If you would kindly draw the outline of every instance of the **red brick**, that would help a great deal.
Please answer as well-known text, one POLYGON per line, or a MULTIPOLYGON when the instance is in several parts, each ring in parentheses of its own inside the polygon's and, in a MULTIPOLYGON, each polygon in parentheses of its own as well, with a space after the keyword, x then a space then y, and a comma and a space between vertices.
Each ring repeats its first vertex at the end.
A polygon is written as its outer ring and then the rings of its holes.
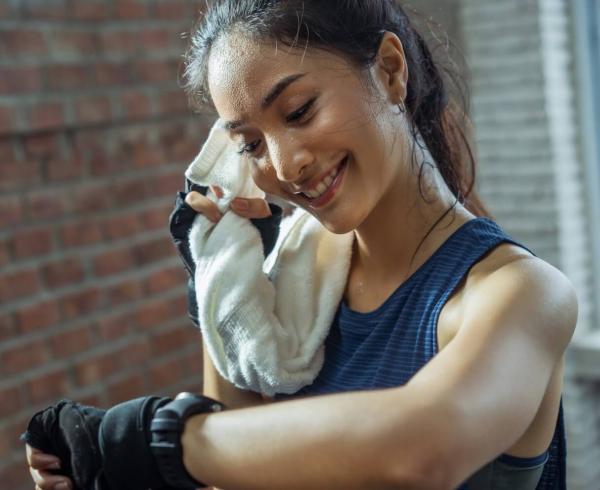
MULTIPOLYGON (((21 434, 27 426, 32 415, 31 408, 29 408, 25 416, 14 418, 14 412, 9 414, 11 417, 10 423, 8 420, 4 419, 2 424, 0 424, 0 461, 7 461, 9 453, 19 447, 17 443, 21 434)), ((12 489, 18 487, 8 487, 12 489)), ((3 483, 6 481, 2 478, 3 483)), ((31 488, 29 486, 25 488, 31 488)))
POLYGON ((172 320, 170 301, 155 301, 157 302, 150 303, 140 307, 137 312, 136 319, 136 323, 140 329, 150 329, 168 321, 172 320))
POLYGON ((14 141, 9 135, 4 137, 0 136, 0 153, 6 161, 12 161, 16 160, 16 155, 14 141))
POLYGON ((171 352, 177 351, 186 345, 189 345, 195 342, 197 334, 192 328, 178 326, 165 331, 154 334, 151 340, 152 350, 153 355, 158 356, 171 352))
POLYGON ((119 148, 119 157, 124 161, 131 162, 134 166, 139 168, 151 166, 158 166, 164 164, 165 160, 164 152, 163 148, 149 141, 145 135, 128 135, 128 137, 121 142, 119 148))
POLYGON ((51 182, 65 181, 77 179, 83 176, 83 162, 77 156, 73 156, 67 159, 63 158, 55 158, 51 159, 46 162, 47 175, 47 179, 51 182))
POLYGON ((47 264, 42 267, 41 271, 44 282, 47 288, 51 290, 57 289, 62 287, 79 283, 85 278, 85 273, 81 259, 74 257, 70 257, 68 258, 52 262, 47 264))
POLYGON ((41 103, 36 105, 30 110, 28 120, 29 130, 36 131, 55 129, 59 128, 65 125, 65 118, 62 104, 58 102, 48 102, 46 103, 41 103))
POLYGON ((159 105, 161 114, 168 114, 191 113, 187 96, 185 94, 182 90, 172 90, 163 92, 159 96, 159 105))
POLYGON ((12 256, 16 259, 21 259, 46 255, 54 249, 53 228, 44 227, 18 231, 13 236, 10 244, 12 256))
POLYGON ((101 242, 102 240, 102 232, 100 226, 96 223, 85 221, 81 221, 81 222, 64 225, 60 231, 61 241, 65 247, 75 247, 89 245, 101 242))
POLYGON ((67 13, 66 4, 66 0, 26 0, 19 3, 23 4, 23 10, 26 17, 30 18, 46 20, 61 20, 66 19, 67 13))
POLYGON ((161 270, 151 274, 144 280, 145 292, 150 295, 169 291, 170 289, 183 287, 186 283, 187 279, 187 275, 182 264, 182 267, 174 267, 161 270))
POLYGON ((32 481, 26 466, 21 458, 17 458, 16 462, 12 461, 0 467, 0 481, 2 481, 3 487, 7 489, 14 489, 31 488, 32 481))
POLYGON ((118 206, 124 206, 137 204, 146 197, 149 196, 147 189, 147 181, 142 177, 136 177, 128 180, 123 179, 118 181, 115 185, 112 193, 114 202, 118 206))
POLYGON ((149 370, 150 379, 153 386, 161 389, 165 389, 170 385, 178 384, 184 376, 184 369, 182 360, 180 358, 176 358, 167 361, 152 365, 149 370))
MULTIPOLYGON (((170 47, 170 46, 176 37, 174 33, 170 30, 162 28, 146 28, 139 32, 139 41, 144 50, 155 51, 170 47)), ((155 18, 154 14, 152 18, 155 18)))
POLYGON ((129 62, 125 63, 109 62, 103 62, 94 64, 95 79, 97 85, 102 86, 125 85, 131 82, 132 77, 131 74, 131 68, 129 62))
POLYGON ((95 149, 91 155, 89 162, 90 172, 92 176, 103 176, 113 174, 118 171, 122 170, 123 162, 109 154, 105 149, 95 149))
POLYGON ((185 0, 164 0, 156 3, 154 9, 153 17, 163 19, 183 19, 191 16, 195 16, 197 13, 194 8, 191 8, 190 3, 185 0))
POLYGON ((135 72, 137 75, 137 82, 171 82, 176 83, 177 79, 178 69, 177 63, 170 59, 168 60, 146 60, 135 63, 135 72))
POLYGON ((128 93, 124 93, 121 97, 122 105, 125 117, 130 118, 143 118, 152 115, 152 109, 150 99, 145 95, 138 92, 132 92, 128 93))
POLYGON ((107 377, 119 371, 121 367, 117 361, 116 354, 115 352, 110 352, 103 354, 88 358, 74 367, 74 373, 77 384, 82 386, 91 385, 104 382, 107 377))
POLYGON ((116 6, 115 5, 117 18, 124 19, 141 19, 146 18, 147 14, 147 10, 144 2, 136 0, 115 0, 116 6))
POLYGON ((79 99, 75 104, 75 111, 77 119, 80 124, 89 124, 105 122, 111 119, 112 112, 109 99, 106 97, 96 97, 94 98, 87 98, 79 99))
POLYGON ((53 403, 59 398, 63 397, 70 392, 70 388, 67 373, 63 370, 58 370, 49 373, 45 373, 36 378, 29 381, 27 386, 31 400, 34 404, 49 403, 53 403))
POLYGON ((99 212, 110 208, 112 204, 109 184, 93 184, 91 185, 80 186, 72 193, 73 205, 73 209, 75 212, 84 213, 99 212))
POLYGON ((135 314, 130 312, 126 312, 113 317, 103 318, 97 324, 99 333, 102 340, 107 341, 119 339, 136 330, 137 324, 135 314))
POLYGON ((109 53, 113 52, 121 54, 132 54, 138 51, 139 31, 109 31, 100 33, 100 41, 103 52, 109 53))
POLYGON ((62 56, 67 56, 78 57, 88 55, 93 55, 99 53, 100 43, 97 33, 90 31, 55 30, 52 35, 54 51, 61 53, 62 56))
POLYGON ((46 72, 47 88, 52 91, 74 90, 88 87, 91 80, 91 71, 88 65, 76 63, 70 64, 53 64, 47 67, 46 72))
POLYGON ((55 358, 63 358, 87 350, 92 344, 91 328, 88 326, 84 326, 55 335, 50 341, 51 351, 55 358))
POLYGON ((11 338, 16 335, 15 324, 15 316, 11 313, 2 313, 0 316, 0 342, 11 338))
MULTIPOLYGON (((175 139, 171 145, 165 147, 167 150, 166 154, 167 160, 173 163, 190 162, 195 156, 198 153, 199 149, 198 141, 202 141, 203 137, 199 135, 194 137, 189 136, 184 132, 182 132, 179 137, 175 139)), ((165 144, 164 140, 162 144, 165 144)))
POLYGON ((29 159, 42 159, 57 158, 61 156, 61 147, 60 138, 57 133, 39 133, 37 134, 26 135, 23 142, 25 151, 29 159))
POLYGON ((42 70, 37 66, 4 66, 0 68, 0 95, 12 95, 36 92, 40 92, 43 87, 42 70))
POLYGON ((64 297, 61 300, 62 315, 67 320, 86 315, 91 313, 101 306, 102 296, 98 289, 90 289, 71 294, 64 297))
POLYGON ((138 280, 131 279, 119 283, 113 286, 107 288, 106 293, 107 299, 111 306, 116 306, 125 303, 129 303, 137 300, 142 297, 142 286, 138 280))
MULTIPOLYGON (((7 244, 6 244, 5 240, 1 240, 3 241, 0 241, 0 268, 5 266, 9 263, 10 259, 10 257, 7 244)), ((0 337, 1 339, 1 334, 0 337)))
POLYGON ((187 322, 188 314, 188 305, 187 294, 183 294, 180 296, 176 297, 171 300, 171 317, 174 318, 181 317, 185 317, 187 322))
POLYGON ((86 1, 88 2, 75 2, 71 4, 70 15, 71 18, 76 20, 93 21, 101 21, 109 19, 112 14, 112 7, 105 1, 100 1, 92 2, 86 1))
MULTIPOLYGON (((203 361, 202 342, 201 335, 197 335, 198 339, 199 351, 193 351, 189 353, 182 357, 183 365, 186 373, 193 375, 202 373, 203 367, 203 361)), ((195 333, 198 334, 198 331, 195 333)))
POLYGON ((30 369, 38 367, 48 360, 48 356, 46 350, 44 342, 39 340, 35 340, 15 347, 10 348, 0 353, 0 371, 6 374, 14 374, 26 371, 30 369))
POLYGON ((36 269, 31 269, 29 270, 23 270, 0 276, 0 304, 6 302, 34 294, 40 290, 40 284, 36 269))
POLYGON ((12 107, 2 105, 0 108, 0 134, 5 133, 9 133, 14 132, 18 129, 17 114, 16 110, 12 107))
POLYGON ((107 239, 116 240, 128 237, 137 234, 140 230, 145 231, 138 219, 137 213, 128 213, 130 214, 112 216, 103 223, 103 231, 107 239))
POLYGON ((19 197, 0 197, 0 227, 4 228, 5 227, 21 223, 23 218, 23 208, 19 197))
POLYGON ((26 206, 28 218, 32 220, 44 220, 57 218, 67 213, 69 208, 68 201, 68 197, 65 193, 61 193, 54 191, 36 190, 26 195, 26 206))
POLYGON ((175 203, 170 203, 159 208, 143 210, 140 214, 140 221, 144 230, 165 229, 168 225, 169 217, 173 209, 175 203))
POLYGON ((123 379, 112 383, 107 387, 108 397, 108 403, 111 405, 120 403, 124 401, 144 395, 146 390, 145 379, 142 374, 137 373, 129 375, 123 379))
POLYGON ((123 368, 129 368, 138 366, 144 362, 151 359, 152 353, 151 346, 149 340, 145 338, 140 338, 133 340, 119 351, 116 356, 118 364, 123 368))
POLYGON ((60 321, 60 315, 58 305, 53 301, 42 301, 26 307, 21 308, 16 312, 15 317, 16 323, 20 333, 25 334, 48 327, 55 324, 60 321))
POLYGON ((7 159, 2 161, 2 165, 0 165, 0 190, 16 190, 22 187, 26 187, 31 188, 32 185, 40 182, 41 178, 39 164, 34 160, 21 161, 9 160, 7 159))
POLYGON ((150 195, 157 196, 175 195, 182 187, 182 176, 178 169, 172 173, 167 173, 156 176, 148 180, 148 185, 150 189, 150 195))
POLYGON ((6 52, 10 53, 12 58, 17 58, 25 54, 43 54, 47 53, 47 47, 41 32, 25 28, 15 29, 16 30, 7 29, 0 31, 0 45, 4 45, 6 52))
POLYGON ((121 249, 102 253, 94 257, 92 261, 94 272, 96 276, 101 277, 122 273, 134 265, 134 258, 129 248, 121 249))
POLYGON ((145 265, 162 260, 162 259, 176 255, 176 251, 169 236, 138 245, 133 248, 133 253, 135 257, 135 260, 138 265, 145 265))
POLYGON ((0 417, 4 417, 8 415, 12 414, 20 410, 24 406, 23 401, 21 395, 21 391, 19 386, 7 386, 9 387, 0 388, 0 417))

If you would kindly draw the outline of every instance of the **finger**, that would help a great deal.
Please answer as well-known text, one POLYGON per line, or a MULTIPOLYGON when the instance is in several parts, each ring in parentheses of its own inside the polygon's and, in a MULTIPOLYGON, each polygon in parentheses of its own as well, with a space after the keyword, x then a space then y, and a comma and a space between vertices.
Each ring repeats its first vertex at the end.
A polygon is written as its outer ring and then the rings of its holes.
POLYGON ((28 463, 32 468, 41 470, 46 469, 56 469, 60 468, 60 462, 59 458, 53 455, 42 452, 42 451, 27 444, 26 447, 26 454, 28 463))
POLYGON ((38 487, 42 490, 54 490, 58 489, 63 490, 72 489, 73 485, 70 479, 62 475, 56 475, 43 471, 36 470, 30 467, 30 473, 37 487, 38 487), (61 484, 65 487, 56 487, 61 484))
POLYGON ((193 209, 197 212, 202 214, 215 223, 221 219, 222 215, 215 203, 205 196, 195 191, 190 191, 185 198, 185 202, 193 209))
POLYGON ((214 185, 210 186, 210 187, 213 192, 219 199, 223 197, 224 196, 224 192, 223 191, 219 186, 214 185))
POLYGON ((270 209, 266 200, 262 199, 250 199, 236 198, 231 203, 232 208, 235 213, 243 217, 251 219, 256 219, 265 218, 271 215, 270 209))

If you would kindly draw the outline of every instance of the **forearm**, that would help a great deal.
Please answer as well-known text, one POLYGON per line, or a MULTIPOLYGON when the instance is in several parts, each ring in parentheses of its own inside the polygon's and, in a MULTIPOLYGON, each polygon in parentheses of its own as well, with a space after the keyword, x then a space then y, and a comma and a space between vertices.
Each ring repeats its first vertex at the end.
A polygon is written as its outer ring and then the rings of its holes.
POLYGON ((419 406, 414 403, 401 404, 398 398, 398 389, 346 393, 282 402, 270 405, 196 416, 189 419, 183 435, 184 463, 188 471, 198 480, 225 490, 336 489, 349 489, 426 488, 429 484, 429 479, 424 483, 422 462, 424 431, 419 419, 419 406))

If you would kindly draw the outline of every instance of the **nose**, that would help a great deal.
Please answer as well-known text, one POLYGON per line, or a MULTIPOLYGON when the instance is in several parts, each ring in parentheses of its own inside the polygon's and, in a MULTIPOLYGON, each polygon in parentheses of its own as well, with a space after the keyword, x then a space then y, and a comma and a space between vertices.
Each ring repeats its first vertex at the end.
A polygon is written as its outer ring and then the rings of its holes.
POLYGON ((284 142, 271 152, 272 158, 272 164, 276 172, 278 180, 290 184, 297 184, 305 180, 308 174, 308 170, 314 161, 314 155, 303 146, 288 140, 287 142, 284 142))

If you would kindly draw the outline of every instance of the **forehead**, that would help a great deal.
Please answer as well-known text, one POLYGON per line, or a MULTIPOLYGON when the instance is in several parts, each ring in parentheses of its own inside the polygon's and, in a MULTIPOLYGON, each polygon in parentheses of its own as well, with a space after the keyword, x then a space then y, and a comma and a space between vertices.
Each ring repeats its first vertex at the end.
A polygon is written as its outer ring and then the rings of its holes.
POLYGON ((216 109, 221 118, 229 120, 243 118, 254 111, 258 110, 262 99, 271 88, 284 77, 298 73, 318 73, 320 81, 325 81, 333 68, 339 68, 345 65, 341 58, 319 50, 292 49, 274 41, 257 42, 239 34, 229 34, 219 39, 212 48, 208 64, 208 87, 216 109))

